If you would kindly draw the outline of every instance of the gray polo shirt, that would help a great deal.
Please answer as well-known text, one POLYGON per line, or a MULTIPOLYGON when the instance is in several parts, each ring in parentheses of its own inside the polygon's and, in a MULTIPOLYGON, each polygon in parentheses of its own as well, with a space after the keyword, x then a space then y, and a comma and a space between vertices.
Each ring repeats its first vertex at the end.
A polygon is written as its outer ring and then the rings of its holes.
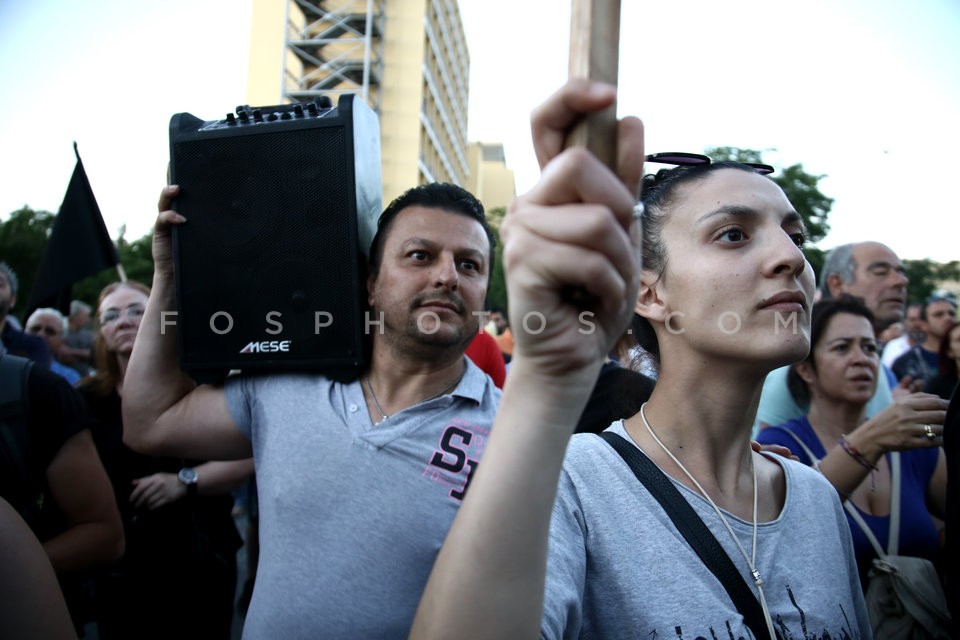
POLYGON ((345 385, 311 373, 244 377, 227 380, 226 401, 237 426, 253 441, 260 513, 260 558, 255 589, 244 627, 244 638, 406 638, 429 573, 488 438, 501 394, 488 377, 467 359, 467 371, 454 392, 413 406, 374 426, 367 411, 359 381, 345 385))

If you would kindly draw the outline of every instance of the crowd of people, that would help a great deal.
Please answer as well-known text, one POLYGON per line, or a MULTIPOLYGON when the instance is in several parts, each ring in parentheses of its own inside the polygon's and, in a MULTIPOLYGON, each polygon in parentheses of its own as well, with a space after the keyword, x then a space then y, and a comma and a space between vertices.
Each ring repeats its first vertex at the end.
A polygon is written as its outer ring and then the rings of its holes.
POLYGON ((583 148, 565 148, 566 133, 582 118, 615 103, 614 87, 575 79, 535 110, 530 123, 542 178, 514 202, 501 228, 501 253, 480 201, 461 187, 436 182, 412 188, 385 207, 372 242, 363 297, 383 328, 371 333, 367 367, 352 381, 304 371, 238 372, 215 384, 198 384, 178 366, 176 327, 162 325, 162 314, 176 309, 172 230, 188 220, 174 208, 180 187, 163 188, 153 233, 153 283, 116 282, 104 288, 94 306, 75 300, 67 317, 51 307, 33 310, 21 330, 8 320, 16 302, 17 274, 0 262, 0 310, 3 429, 0 522, 4 544, 24 549, 11 566, 31 583, 13 599, 50 610, 41 626, 7 604, 0 628, 15 637, 230 638, 236 609, 238 535, 232 515, 234 493, 256 479, 255 579, 242 602, 244 638, 626 637, 871 638, 877 626, 865 596, 880 548, 931 562, 939 585, 955 596, 956 456, 960 408, 947 409, 959 383, 960 331, 954 300, 941 295, 907 307, 909 281, 899 256, 884 244, 865 240, 830 251, 817 281, 803 253, 804 221, 764 166, 709 161, 646 173, 643 124, 632 116, 618 122, 618 165, 608 168, 583 148), (510 310, 485 305, 496 255, 503 258, 510 310), (706 544, 724 567, 704 563, 706 544))

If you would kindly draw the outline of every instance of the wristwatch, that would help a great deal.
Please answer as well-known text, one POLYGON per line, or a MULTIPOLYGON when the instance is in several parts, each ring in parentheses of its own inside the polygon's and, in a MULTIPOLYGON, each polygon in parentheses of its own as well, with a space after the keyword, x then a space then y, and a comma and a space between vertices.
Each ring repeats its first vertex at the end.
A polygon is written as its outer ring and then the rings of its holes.
POLYGON ((182 467, 178 474, 178 480, 186 486, 188 497, 196 496, 197 491, 199 477, 195 469, 191 467, 182 467))

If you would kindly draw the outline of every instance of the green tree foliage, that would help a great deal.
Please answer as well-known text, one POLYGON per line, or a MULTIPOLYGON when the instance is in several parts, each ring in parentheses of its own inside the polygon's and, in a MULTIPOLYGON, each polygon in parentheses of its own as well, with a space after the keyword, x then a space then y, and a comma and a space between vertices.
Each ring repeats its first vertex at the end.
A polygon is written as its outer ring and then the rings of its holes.
MULTIPOLYGON (((132 242, 128 242, 125 238, 125 229, 121 229, 120 235, 116 242, 118 253, 125 272, 128 279, 138 281, 149 286, 152 281, 153 272, 152 247, 152 231, 132 242)), ((109 269, 87 278, 75 284, 72 291, 72 298, 82 300, 95 307, 100 292, 106 285, 119 280, 118 272, 114 269, 109 269)))
POLYGON ((819 277, 822 269, 826 254, 823 250, 813 246, 806 246, 803 251, 808 261, 812 266, 816 279, 817 284, 819 284, 819 277))
POLYGON ((910 281, 907 290, 909 303, 921 303, 941 287, 942 283, 949 281, 960 281, 960 261, 954 261, 943 264, 925 259, 921 260, 904 260, 904 266, 910 281))
POLYGON ((33 282, 36 276, 40 260, 55 219, 55 214, 47 211, 35 211, 25 206, 19 210, 12 212, 6 221, 0 223, 0 260, 10 265, 17 274, 19 285, 16 304, 12 313, 18 317, 29 300, 33 282))
POLYGON ((833 199, 826 196, 818 190, 818 183, 824 176, 815 176, 805 172, 801 164, 796 164, 785 168, 778 174, 774 175, 773 179, 784 191, 793 205, 803 218, 807 229, 808 241, 813 244, 820 241, 826 236, 830 229, 827 218, 833 203, 833 199))
MULTIPOLYGON (((22 315, 29 300, 33 282, 36 276, 56 215, 47 211, 36 211, 26 206, 19 210, 12 212, 5 221, 0 221, 0 260, 8 263, 18 273, 19 287, 14 315, 23 320, 22 315)), ((116 243, 121 262, 129 279, 138 280, 149 285, 152 280, 153 266, 151 248, 152 232, 132 242, 125 241, 123 229, 116 243)), ((119 279, 117 271, 112 268, 73 284, 72 297, 95 305, 100 291, 104 285, 119 279)))
MULTIPOLYGON (((828 216, 834 200, 819 192, 818 183, 824 176, 815 176, 804 171, 802 164, 796 164, 774 172, 771 177, 782 189, 803 219, 807 229, 808 242, 813 245, 823 239, 829 231, 828 216)), ((764 163, 760 150, 740 149, 733 147, 716 147, 707 149, 705 153, 715 160, 730 160, 741 162, 764 163)))

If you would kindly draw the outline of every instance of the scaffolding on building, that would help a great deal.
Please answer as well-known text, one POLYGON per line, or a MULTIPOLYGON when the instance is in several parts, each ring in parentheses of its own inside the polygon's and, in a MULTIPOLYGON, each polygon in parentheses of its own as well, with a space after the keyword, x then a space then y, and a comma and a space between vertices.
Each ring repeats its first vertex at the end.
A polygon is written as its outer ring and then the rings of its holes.
POLYGON ((329 96, 336 104, 339 94, 350 93, 358 94, 379 114, 382 70, 382 37, 384 25, 384 0, 288 0, 285 44, 283 98, 292 102, 313 100, 317 96, 329 96))

